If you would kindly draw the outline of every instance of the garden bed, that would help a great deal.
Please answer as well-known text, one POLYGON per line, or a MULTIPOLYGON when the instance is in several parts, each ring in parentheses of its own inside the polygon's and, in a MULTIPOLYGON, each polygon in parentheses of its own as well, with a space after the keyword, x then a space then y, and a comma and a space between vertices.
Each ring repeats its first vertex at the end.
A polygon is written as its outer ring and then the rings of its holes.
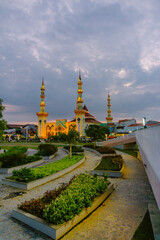
MULTIPOLYGON (((106 178, 100 179, 96 177, 92 177, 86 174, 80 174, 78 177, 74 178, 70 185, 66 187, 65 191, 62 191, 58 197, 53 200, 50 199, 50 203, 45 205, 43 209, 43 219, 38 217, 19 209, 13 210, 13 217, 25 223, 33 228, 42 232, 54 239, 57 239, 61 237, 81 221, 85 218, 93 211, 111 194, 114 189, 114 185, 108 185, 108 182, 106 178)), ((29 204, 33 205, 35 203, 31 203, 35 200, 31 200, 29 203, 25 202, 21 204, 20 208, 26 210, 26 206, 30 210, 29 204)), ((40 202, 38 198, 36 203, 40 202)), ((35 209, 38 207, 35 205, 35 209)))
MULTIPOLYGON (((68 156, 60 160, 53 163, 46 164, 45 166, 40 167, 36 169, 21 169, 21 172, 18 172, 18 175, 25 179, 27 182, 22 182, 22 180, 17 181, 12 178, 15 176, 12 176, 9 178, 2 179, 2 183, 6 185, 12 186, 18 188, 29 190, 36 187, 46 183, 62 176, 67 173, 71 171, 80 165, 85 161, 85 158, 83 154, 82 156, 78 156, 76 159, 78 160, 71 161, 70 159, 67 161, 65 161, 66 158, 70 158, 68 156), (39 179, 31 181, 30 182, 28 181, 34 171, 38 171, 37 175, 38 174, 42 176, 39 179), (51 168, 50 167, 50 166, 54 169, 54 173, 49 175, 50 174, 47 175, 47 169, 51 168), (46 176, 47 177, 43 177, 42 175, 45 174, 46 176), (40 168, 40 173, 39 171, 40 168), (23 174, 22 172, 23 170, 23 174)), ((16 171, 15 175, 17 173, 16 171)), ((74 157, 73 155, 73 157, 72 160, 74 157)), ((14 174, 14 170, 13 173, 14 174)))
MULTIPOLYGON (((80 147, 76 146, 73 145, 72 148, 72 152, 75 153, 83 153, 84 151, 80 145, 80 147)), ((70 150, 70 146, 64 146, 63 148, 69 152, 70 150)))
POLYGON ((92 175, 97 174, 99 176, 103 176, 104 174, 108 176, 109 177, 118 177, 118 178, 123 176, 124 166, 124 162, 122 157, 120 156, 122 155, 118 155, 110 157, 106 156, 103 156, 100 163, 98 163, 97 167, 90 171, 90 172, 92 175))
POLYGON ((0 155, 0 173, 10 173, 15 169, 20 169, 24 167, 32 167, 37 165, 43 162, 43 161, 40 156, 28 156, 26 155, 27 147, 24 147, 16 146, 8 149, 7 151, 0 155))
POLYGON ((109 154, 116 154, 116 153, 115 149, 107 147, 96 146, 92 145, 84 145, 83 147, 85 148, 94 150, 101 154, 106 154, 104 155, 109 154))
POLYGON ((16 167, 8 168, 0 168, 0 174, 7 174, 11 173, 15 170, 17 170, 21 169, 25 167, 27 168, 31 168, 36 166, 44 162, 44 159, 41 159, 30 163, 21 165, 16 167))
POLYGON ((38 147, 39 151, 35 154, 38 155, 42 156, 44 160, 48 160, 52 159, 55 155, 58 149, 57 146, 56 146, 52 144, 40 144, 38 147))

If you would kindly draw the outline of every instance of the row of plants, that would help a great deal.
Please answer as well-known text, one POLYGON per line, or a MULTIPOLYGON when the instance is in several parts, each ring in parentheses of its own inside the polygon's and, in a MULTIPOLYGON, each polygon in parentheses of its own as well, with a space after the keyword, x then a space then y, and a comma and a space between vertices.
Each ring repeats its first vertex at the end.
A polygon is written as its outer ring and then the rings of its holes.
POLYGON ((12 147, 2 154, 0 154, 0 167, 5 168, 9 168, 18 166, 33 162, 41 159, 41 157, 39 156, 28 156, 25 154, 27 150, 27 147, 23 147, 15 146, 16 147, 12 147))
MULTIPOLYGON (((81 148, 83 147, 73 145, 72 148, 72 152, 76 152, 74 153, 79 152, 83 152, 85 151, 81 148)), ((64 146, 63 148, 69 151, 70 151, 70 146, 64 146)))
POLYGON ((84 145, 84 147, 96 150, 97 151, 102 154, 116 154, 115 150, 112 148, 107 147, 103 147, 91 145, 86 144, 88 145, 84 145))
POLYGON ((115 156, 103 156, 100 163, 94 170, 101 170, 116 171, 120 171, 122 167, 124 162, 122 157, 121 155, 117 155, 115 156))
POLYGON ((38 151, 39 149, 38 153, 35 154, 37 155, 44 156, 48 156, 52 155, 56 153, 58 149, 57 146, 56 146, 52 144, 40 144, 38 147, 38 151))
POLYGON ((84 156, 84 154, 80 154, 82 155, 73 155, 71 159, 67 156, 62 159, 52 163, 46 164, 46 165, 31 169, 32 168, 23 168, 19 170, 15 170, 11 173, 14 174, 10 177, 8 178, 10 179, 26 183, 42 178, 43 178, 57 172, 69 167, 74 164, 81 160, 84 156))
POLYGON ((19 207, 18 208, 22 210, 38 217, 44 219, 43 215, 43 211, 46 205, 49 204, 59 196, 66 188, 72 181, 75 177, 75 175, 68 183, 64 183, 57 189, 52 190, 48 191, 46 191, 43 195, 43 197, 34 198, 28 201, 26 201, 17 206, 19 207))
POLYGON ((31 201, 26 201, 19 206, 19 208, 32 214, 42 218, 49 222, 53 224, 61 224, 70 220, 76 215, 78 215, 83 209, 88 207, 92 205, 93 200, 98 196, 105 192, 108 186, 108 182, 107 177, 101 178, 95 176, 91 176, 87 174, 81 174, 76 177, 72 179, 69 185, 65 185, 57 190, 47 192, 42 198, 35 199, 29 200, 31 201))

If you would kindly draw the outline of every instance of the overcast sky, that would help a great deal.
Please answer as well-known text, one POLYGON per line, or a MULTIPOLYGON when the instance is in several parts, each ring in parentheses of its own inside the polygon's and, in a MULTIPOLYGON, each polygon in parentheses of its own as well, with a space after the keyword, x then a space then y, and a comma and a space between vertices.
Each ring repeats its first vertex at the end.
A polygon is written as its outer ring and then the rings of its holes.
POLYGON ((76 107, 78 72, 81 71, 83 84, 83 94, 84 102, 87 106, 89 110, 97 119, 104 122, 107 115, 107 93, 110 92, 112 114, 115 121, 126 118, 136 118, 139 123, 144 116, 149 120, 160 120, 160 13, 160 0, 155 0, 42 0, 0 0, 0 97, 5 105, 4 117, 9 123, 18 122, 37 122, 36 112, 40 111, 40 89, 43 75, 44 76, 46 92, 46 110, 49 114, 48 121, 61 118, 72 119, 74 116, 74 110, 76 107))

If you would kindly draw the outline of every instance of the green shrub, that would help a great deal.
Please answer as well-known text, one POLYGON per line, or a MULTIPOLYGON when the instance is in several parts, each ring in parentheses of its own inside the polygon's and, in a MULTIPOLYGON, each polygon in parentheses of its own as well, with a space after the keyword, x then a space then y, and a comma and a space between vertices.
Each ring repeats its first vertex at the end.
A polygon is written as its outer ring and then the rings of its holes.
POLYGON ((76 163, 81 160, 84 156, 83 154, 79 155, 73 155, 71 159, 67 156, 60 160, 52 163, 46 164, 45 166, 41 166, 37 168, 31 169, 30 170, 30 174, 26 173, 26 175, 23 169, 18 170, 14 170, 13 173, 13 174, 10 178, 18 181, 25 182, 30 182, 34 180, 42 178, 50 175, 64 169, 76 163))
POLYGON ((52 144, 40 144, 38 147, 39 150, 38 154, 42 156, 48 156, 52 155, 57 152, 57 146, 56 146, 52 144))
POLYGON ((62 184, 58 189, 51 190, 44 193, 43 197, 39 197, 35 199, 31 199, 30 201, 26 201, 19 205, 18 207, 24 211, 25 211, 38 217, 43 218, 43 211, 46 205, 50 203, 58 197, 61 193, 61 192, 65 190, 66 188, 72 181, 75 177, 73 177, 69 182, 69 183, 62 184))
POLYGON ((56 224, 61 224, 70 220, 76 215, 77 215, 81 212, 83 208, 86 208, 92 205, 92 203, 95 197, 101 194, 106 190, 108 185, 108 181, 104 179, 102 179, 85 174, 80 174, 80 175, 76 177, 68 187, 63 191, 59 197, 58 197, 44 208, 44 216, 47 222, 49 222, 58 225, 56 224))
MULTIPOLYGON (((83 147, 74 146, 72 146, 72 152, 83 152, 85 151, 81 148, 83 147)), ((64 146, 65 149, 69 151, 70 151, 70 146, 64 146)))
POLYGON ((114 156, 110 156, 112 157, 104 156, 103 156, 100 163, 95 169, 96 170, 104 170, 119 171, 121 170, 123 163, 123 159, 121 155, 118 155, 114 156))
POLYGON ((42 158, 38 157, 40 156, 28 156, 23 152, 16 149, 13 151, 8 151, 0 155, 0 162, 2 162, 1 167, 5 168, 9 168, 14 167, 25 164, 36 161, 42 158))
POLYGON ((23 152, 21 153, 26 153, 28 148, 27 147, 19 146, 16 146, 9 148, 7 152, 10 153, 15 152, 13 151, 23 152))
POLYGON ((112 148, 108 147, 104 147, 96 146, 94 148, 94 145, 84 145, 84 147, 96 150, 97 151, 102 154, 116 154, 115 150, 112 148))

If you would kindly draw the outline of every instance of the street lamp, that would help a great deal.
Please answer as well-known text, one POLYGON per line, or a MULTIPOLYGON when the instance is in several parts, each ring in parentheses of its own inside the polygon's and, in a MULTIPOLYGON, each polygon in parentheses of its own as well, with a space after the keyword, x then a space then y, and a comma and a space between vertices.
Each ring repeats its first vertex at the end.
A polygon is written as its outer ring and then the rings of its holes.
POLYGON ((143 127, 146 128, 147 128, 146 123, 146 117, 143 117, 143 127))

